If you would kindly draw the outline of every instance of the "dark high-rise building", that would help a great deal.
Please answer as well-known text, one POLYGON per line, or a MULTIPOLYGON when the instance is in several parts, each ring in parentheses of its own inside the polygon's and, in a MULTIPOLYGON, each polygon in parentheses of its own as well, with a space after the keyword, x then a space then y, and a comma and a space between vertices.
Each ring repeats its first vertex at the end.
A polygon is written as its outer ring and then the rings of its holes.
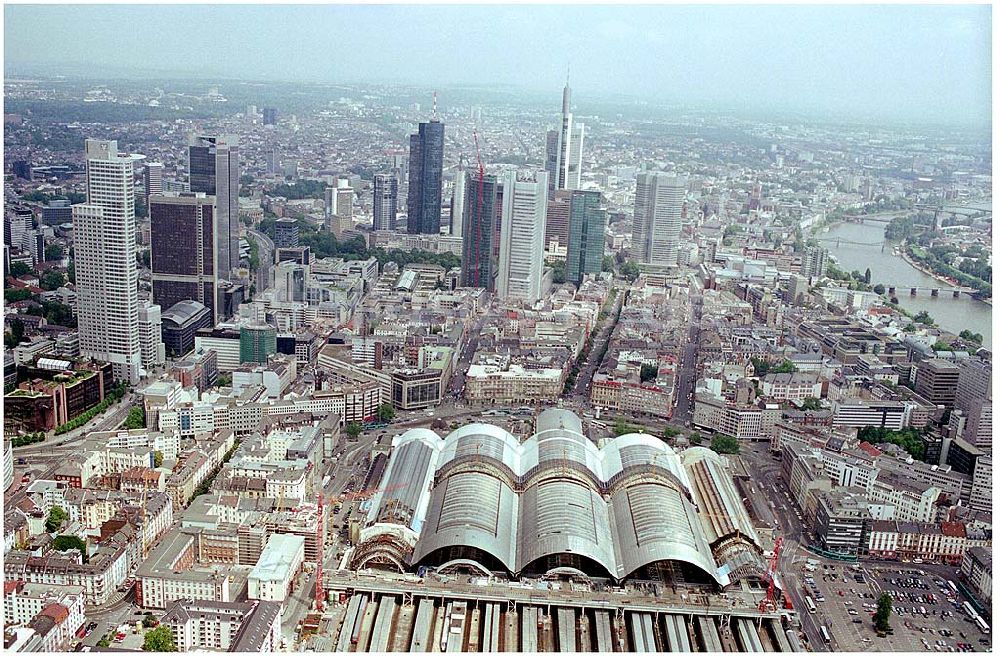
POLYGON ((275 221, 275 236, 274 243, 276 248, 297 247, 299 244, 299 228, 297 220, 293 218, 280 218, 275 221))
POLYGON ((42 208, 42 224, 48 226, 58 226, 67 223, 72 223, 72 208, 69 200, 60 199, 51 201, 48 205, 42 208))
POLYGON ((410 142, 409 178, 407 202, 407 232, 413 234, 436 234, 440 233, 444 132, 444 124, 435 119, 429 122, 421 123, 417 134, 411 135, 410 142))
POLYGON ((569 241, 570 190, 551 190, 551 197, 547 204, 546 212, 545 245, 546 249, 554 252, 559 248, 567 248, 569 241))
POLYGON ((275 108, 263 107, 263 125, 276 125, 277 121, 277 109, 275 108))
POLYGON ((188 300, 198 301, 212 311, 212 325, 219 321, 218 306, 219 283, 216 242, 218 224, 214 221, 215 199, 207 195, 187 192, 179 194, 151 196, 149 209, 151 233, 150 265, 151 269, 153 300, 163 308, 170 309, 178 302, 188 300))
MULTIPOLYGON (((217 226, 218 274, 221 279, 228 279, 231 271, 239 267, 239 168, 237 138, 232 136, 217 137, 213 136, 195 136, 189 147, 190 191, 215 197, 216 209, 214 216, 217 226)), ((170 306, 161 304, 165 308, 170 306)))
POLYGON ((394 174, 388 173, 379 173, 374 176, 373 191, 373 230, 392 230, 395 226, 395 220, 397 212, 398 182, 394 174))
POLYGON ((601 272, 603 262, 607 211, 601 205, 601 192, 576 190, 571 193, 569 220, 569 241, 567 255, 566 279, 580 286, 585 274, 597 274, 601 272))
POLYGON ((462 232, 463 244, 461 270, 461 285, 467 287, 483 287, 491 291, 495 290, 495 281, 499 249, 497 243, 498 239, 501 208, 501 188, 496 176, 486 174, 480 185, 480 173, 466 175, 465 202, 462 232))
POLYGON ((12 162, 12 172, 15 177, 26 180, 31 180, 32 178, 30 161, 22 160, 12 162))

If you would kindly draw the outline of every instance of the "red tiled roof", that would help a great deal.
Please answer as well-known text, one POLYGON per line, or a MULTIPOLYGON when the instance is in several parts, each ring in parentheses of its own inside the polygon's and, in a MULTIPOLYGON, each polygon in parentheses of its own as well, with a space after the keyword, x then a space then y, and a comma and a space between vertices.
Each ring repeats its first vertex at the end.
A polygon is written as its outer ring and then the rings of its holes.
POLYGON ((946 536, 957 537, 966 537, 965 524, 958 522, 943 522, 941 525, 941 533, 946 536))
POLYGON ((871 444, 864 441, 859 444, 859 448, 863 451, 874 457, 881 456, 882 452, 871 444))
POLYGON ((69 611, 67 607, 60 603, 53 602, 48 604, 41 610, 40 615, 46 616, 52 619, 57 624, 62 623, 69 615, 69 611))

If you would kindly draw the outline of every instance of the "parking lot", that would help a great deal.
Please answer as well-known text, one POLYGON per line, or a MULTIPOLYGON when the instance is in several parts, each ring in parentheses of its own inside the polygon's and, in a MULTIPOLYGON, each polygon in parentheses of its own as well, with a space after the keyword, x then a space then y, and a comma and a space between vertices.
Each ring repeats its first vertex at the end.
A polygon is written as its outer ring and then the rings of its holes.
POLYGON ((800 577, 805 583, 806 593, 812 597, 817 607, 816 621, 825 625, 832 638, 831 649, 842 651, 862 651, 963 652, 990 650, 990 637, 983 634, 962 609, 963 598, 953 593, 947 584, 948 577, 930 573, 912 564, 891 564, 874 566, 870 564, 816 565, 813 571, 805 563, 800 577), (881 638, 875 633, 871 618, 875 611, 878 598, 884 590, 893 597, 893 613, 889 619, 893 634, 881 638))

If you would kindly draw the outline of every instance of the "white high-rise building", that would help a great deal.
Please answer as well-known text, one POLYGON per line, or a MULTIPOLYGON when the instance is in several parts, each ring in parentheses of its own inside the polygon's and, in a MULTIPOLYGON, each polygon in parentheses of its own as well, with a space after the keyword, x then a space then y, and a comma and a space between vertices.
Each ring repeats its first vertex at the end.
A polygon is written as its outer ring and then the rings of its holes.
POLYGON ((637 177, 632 245, 633 254, 641 263, 660 268, 676 267, 678 263, 678 251, 681 228, 681 220, 687 183, 685 178, 662 172, 643 171, 637 177))
POLYGON ((141 354, 143 367, 148 371, 165 363, 165 346, 162 341, 161 307, 146 299, 139 307, 139 326, 141 354))
POLYGON ((466 177, 464 169, 460 169, 456 172, 451 207, 451 217, 450 232, 452 236, 461 237, 465 206, 465 195, 466 177))
POLYGON ((570 109, 571 91, 568 80, 563 92, 561 125, 559 131, 548 131, 546 142, 546 171, 549 175, 551 189, 565 189, 574 190, 580 188, 585 127, 583 123, 574 123, 570 109))
POLYGON ((544 238, 548 183, 548 174, 542 171, 536 172, 534 180, 519 180, 515 171, 509 171, 504 178, 504 188, 501 225, 499 266, 496 287, 498 298, 518 298, 532 305, 541 298, 542 276, 544 260, 544 238))
POLYGON ((144 179, 145 197, 147 209, 149 205, 149 196, 156 194, 162 194, 163 190, 163 177, 164 165, 160 162, 149 162, 145 164, 144 179))
POLYGON ((82 356, 112 363, 115 377, 134 384, 138 382, 142 363, 139 324, 138 275, 136 259, 136 233, 133 165, 130 158, 119 156, 116 141, 87 139, 85 145, 87 192, 87 202, 73 206, 74 240, 80 350, 82 356))
POLYGON ((339 237, 345 232, 353 228, 353 211, 354 191, 347 179, 338 178, 335 187, 325 188, 324 201, 327 229, 339 237))

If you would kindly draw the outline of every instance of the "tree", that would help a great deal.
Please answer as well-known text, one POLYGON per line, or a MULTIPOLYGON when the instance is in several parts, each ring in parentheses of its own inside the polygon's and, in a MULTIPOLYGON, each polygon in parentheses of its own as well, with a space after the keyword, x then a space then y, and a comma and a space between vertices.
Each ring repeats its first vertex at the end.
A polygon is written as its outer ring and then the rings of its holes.
POLYGON ((9 323, 10 325, 10 331, 5 336, 5 346, 12 348, 21 342, 24 336, 24 325, 22 321, 17 319, 11 319, 9 323), (10 340, 6 339, 9 334, 10 340))
POLYGON ((11 263, 10 271, 10 275, 16 278, 31 273, 32 270, 30 266, 23 262, 18 261, 11 263))
POLYGON ((885 294, 886 290, 885 286, 883 284, 879 283, 874 286, 873 289, 874 292, 879 295, 885 294))
POLYGON ((915 322, 930 326, 935 324, 934 320, 926 311, 922 310, 913 317, 913 319, 915 322))
POLYGON ((104 636, 98 641, 97 645, 98 647, 107 648, 111 646, 111 642, 108 636, 104 636))
POLYGON ((68 515, 65 510, 58 506, 52 506, 45 524, 46 531, 51 533, 56 531, 61 527, 68 517, 68 515))
POLYGON ((169 627, 163 625, 147 632, 144 638, 143 651, 154 652, 176 652, 177 648, 175 642, 172 632, 169 627))
POLYGON ((150 612, 147 612, 144 616, 142 622, 142 626, 146 628, 152 628, 156 626, 157 622, 154 615, 150 612))
POLYGON ((636 280, 640 274, 640 268, 636 263, 629 261, 624 264, 621 270, 623 277, 630 282, 632 282, 636 280))
POLYGON ((377 417, 380 422, 387 423, 391 421, 395 416, 395 411, 391 403, 384 403, 377 408, 377 417))
POLYGON ((867 267, 864 273, 864 281, 867 285, 871 283, 871 269, 867 267))
POLYGON ((667 439, 675 437, 681 433, 678 429, 668 426, 666 426, 663 431, 663 438, 667 439))
POLYGON ((640 382, 645 382, 655 380, 658 374, 658 365, 654 364, 651 365, 647 364, 642 364, 640 370, 640 382))
POLYGON ((65 285, 66 281, 65 275, 61 271, 51 269, 44 272, 40 277, 40 286, 43 290, 50 291, 54 290, 65 285))
POLYGON ((614 257, 609 255, 610 256, 604 256, 602 260, 602 272, 613 272, 614 268, 614 264, 615 260, 614 257))
POLYGON ((877 602, 877 610, 874 617, 875 629, 880 632, 887 632, 890 628, 889 620, 892 612, 892 597, 884 591, 880 596, 877 602))
POLYGON ((345 431, 351 439, 357 439, 362 431, 362 427, 359 423, 355 422, 351 422, 346 425, 345 431))
POLYGON ((643 431, 643 427, 633 426, 626 422, 624 418, 617 418, 612 428, 612 431, 615 436, 619 436, 632 433, 638 433, 643 431))
POLYGON ((800 408, 803 410, 812 411, 816 411, 821 410, 822 407, 819 399, 815 397, 809 397, 805 398, 802 403, 800 408))
POLYGON ((553 284, 562 284, 566 282, 566 261, 559 260, 552 263, 553 277, 553 284))
POLYGON ((703 442, 704 438, 700 433, 695 432, 689 435, 689 440, 692 445, 699 445, 703 442))
POLYGON ((45 261, 52 261, 61 259, 64 255, 64 248, 58 244, 50 244, 45 246, 45 261))
POLYGON ((163 453, 159 450, 154 450, 154 460, 153 462, 154 468, 158 468, 162 466, 163 460, 163 453))
POLYGON ((73 535, 59 535, 53 540, 52 544, 53 550, 62 551, 74 549, 79 551, 83 558, 85 564, 88 560, 88 556, 85 542, 77 536, 73 535))
POLYGON ((966 341, 975 343, 981 345, 983 341, 983 336, 978 333, 974 333, 967 329, 965 329, 960 332, 959 337, 966 341))
POLYGON ((145 427, 145 414, 143 406, 134 406, 129 412, 125 422, 125 429, 139 429, 145 427))
POLYGON ((13 288, 4 289, 4 300, 8 303, 14 303, 30 299, 34 296, 30 290, 23 288, 17 289, 13 288))
POLYGON ((740 450, 739 441, 734 437, 723 434, 715 434, 712 438, 710 448, 714 451, 720 454, 738 454, 740 450))

